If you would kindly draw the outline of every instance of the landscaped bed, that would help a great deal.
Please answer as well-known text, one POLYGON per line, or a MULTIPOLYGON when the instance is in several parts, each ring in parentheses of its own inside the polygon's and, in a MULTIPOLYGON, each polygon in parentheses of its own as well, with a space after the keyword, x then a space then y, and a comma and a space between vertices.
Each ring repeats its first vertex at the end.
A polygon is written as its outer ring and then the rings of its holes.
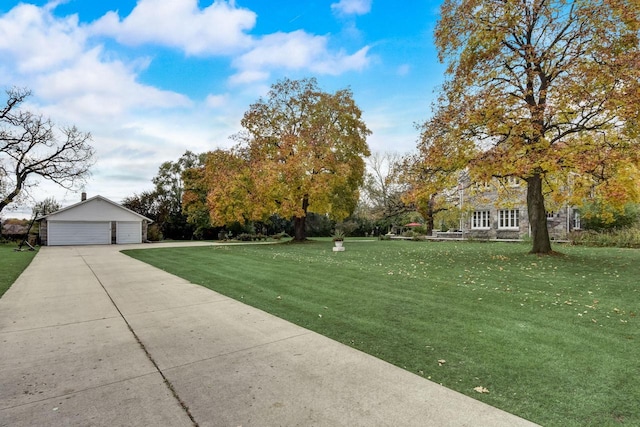
POLYGON ((390 362, 433 381, 543 425, 573 426, 640 425, 640 387, 636 384, 640 366, 640 291, 639 280, 640 250, 555 246, 564 256, 537 257, 527 254, 528 246, 521 244, 494 243, 385 241, 347 242, 345 252, 333 253, 329 241, 294 244, 176 248, 125 251, 129 255, 390 362))

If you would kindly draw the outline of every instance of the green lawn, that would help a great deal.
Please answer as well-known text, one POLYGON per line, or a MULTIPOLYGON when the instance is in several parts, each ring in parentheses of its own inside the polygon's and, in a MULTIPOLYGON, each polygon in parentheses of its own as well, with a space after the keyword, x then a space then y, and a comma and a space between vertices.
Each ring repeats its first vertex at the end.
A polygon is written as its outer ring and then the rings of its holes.
POLYGON ((526 254, 529 246, 523 244, 387 241, 345 242, 347 252, 333 253, 329 240, 303 244, 155 249, 125 252, 136 258, 332 338, 477 399, 543 425, 572 426, 640 425, 640 387, 637 380, 640 373, 640 250, 555 246, 566 256, 538 257, 526 254), (489 393, 474 392, 475 387, 485 387, 489 393))
POLYGON ((30 263, 36 254, 38 252, 32 251, 27 251, 17 252, 13 250, 19 246, 16 244, 0 244, 0 298, 6 292, 22 272, 30 263))

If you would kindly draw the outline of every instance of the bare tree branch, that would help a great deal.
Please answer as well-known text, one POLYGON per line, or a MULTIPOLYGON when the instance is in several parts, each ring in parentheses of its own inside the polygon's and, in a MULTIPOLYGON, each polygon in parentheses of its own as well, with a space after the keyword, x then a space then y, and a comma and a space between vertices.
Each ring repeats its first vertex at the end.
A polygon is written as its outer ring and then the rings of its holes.
POLYGON ((15 200, 22 193, 26 193, 29 187, 36 184, 31 180, 38 177, 52 181, 67 189, 74 189, 83 183, 89 174, 89 169, 93 162, 94 151, 90 144, 91 134, 79 131, 75 126, 58 129, 50 119, 20 109, 20 104, 32 93, 25 89, 14 88, 7 91, 7 106, 0 110, 0 211, 15 200))

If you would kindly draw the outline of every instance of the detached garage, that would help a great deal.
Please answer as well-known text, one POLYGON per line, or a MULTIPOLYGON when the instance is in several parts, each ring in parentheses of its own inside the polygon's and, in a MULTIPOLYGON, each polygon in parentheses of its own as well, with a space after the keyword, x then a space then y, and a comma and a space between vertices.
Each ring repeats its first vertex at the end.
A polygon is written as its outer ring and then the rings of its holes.
POLYGON ((101 196, 97 196, 86 200, 83 193, 83 200, 79 203, 60 210, 40 218, 40 241, 43 246, 127 244, 146 242, 147 227, 151 220, 101 196))

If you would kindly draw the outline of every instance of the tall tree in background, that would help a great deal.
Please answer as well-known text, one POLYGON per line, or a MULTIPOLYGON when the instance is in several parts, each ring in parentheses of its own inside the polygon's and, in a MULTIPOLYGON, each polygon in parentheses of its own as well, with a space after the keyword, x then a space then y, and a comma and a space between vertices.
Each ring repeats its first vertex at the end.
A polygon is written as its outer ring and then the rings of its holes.
POLYGON ((121 205, 137 213, 153 220, 157 224, 159 213, 159 208, 157 194, 153 191, 144 191, 127 197, 122 200, 121 205))
POLYGON ((187 221, 187 217, 182 210, 182 201, 185 190, 185 184, 183 178, 185 171, 199 168, 203 166, 205 154, 195 154, 188 150, 176 161, 167 161, 161 164, 156 175, 152 180, 155 189, 130 196, 123 200, 122 205, 153 220, 165 238, 174 239, 192 239, 194 230, 194 226, 187 221))
POLYGON ((154 187, 153 192, 156 198, 157 214, 156 220, 165 238, 178 239, 188 239, 192 238, 193 228, 187 221, 186 215, 182 213, 182 201, 184 193, 184 187, 183 174, 186 170, 198 167, 203 165, 205 154, 196 154, 188 150, 176 161, 167 161, 161 164, 156 175, 152 180, 154 187))
POLYGON ((182 201, 182 213, 186 218, 187 223, 191 225, 194 229, 194 236, 197 238, 203 238, 207 232, 212 229, 210 214, 207 204, 208 185, 205 174, 206 160, 210 153, 204 153, 201 158, 201 162, 199 165, 185 169, 182 173, 183 188, 182 201))
POLYGON ((363 181, 365 165, 363 157, 370 155, 366 140, 370 132, 361 118, 361 111, 354 102, 351 91, 346 89, 331 93, 320 91, 315 79, 291 80, 286 79, 273 85, 266 99, 260 99, 246 112, 241 122, 244 131, 235 136, 239 144, 233 151, 218 154, 226 159, 222 160, 209 156, 207 170, 212 179, 208 199, 213 225, 221 225, 230 221, 263 220, 273 214, 294 218, 295 240, 305 240, 305 222, 308 211, 329 215, 336 219, 346 218, 357 206, 359 188, 363 181))
POLYGON ((406 190, 402 195, 402 200, 406 203, 412 205, 424 217, 427 236, 431 234, 434 229, 435 217, 438 213, 449 210, 459 205, 459 187, 465 181, 460 178, 465 174, 463 165, 452 163, 446 168, 442 167, 434 168, 434 164, 440 162, 443 153, 431 150, 432 146, 424 138, 418 146, 418 153, 405 156, 400 167, 400 180, 406 185, 406 190), (435 159, 431 156, 439 156, 435 159))
POLYGON ((14 88, 7 91, 6 107, 0 108, 0 212, 8 205, 28 193, 30 188, 38 184, 33 178, 38 177, 52 181, 66 189, 77 189, 88 176, 94 152, 90 145, 91 135, 80 131, 75 126, 57 128, 52 121, 34 113, 20 109, 21 104, 32 94, 29 90, 14 88))
POLYGON ((636 1, 613 0, 444 0, 435 35, 440 60, 448 64, 446 81, 433 118, 426 123, 423 139, 425 151, 440 152, 442 156, 428 155, 430 170, 450 169, 452 165, 468 167, 473 179, 486 180, 492 177, 520 176, 527 184, 527 208, 533 241, 531 253, 551 253, 551 246, 546 223, 544 186, 546 182, 567 183, 569 173, 575 186, 570 193, 575 199, 581 190, 596 190, 611 204, 622 206, 632 198, 640 197, 637 177, 640 161, 639 133, 640 89, 640 3, 636 1))
POLYGON ((53 197, 48 197, 40 202, 36 203, 33 209, 33 214, 38 217, 48 215, 61 209, 62 205, 53 197))
POLYGON ((402 214, 415 210, 412 204, 407 205, 403 200, 402 197, 406 189, 400 179, 401 156, 396 153, 382 153, 376 152, 367 160, 368 168, 363 185, 363 201, 369 208, 375 220, 394 218, 402 214))

